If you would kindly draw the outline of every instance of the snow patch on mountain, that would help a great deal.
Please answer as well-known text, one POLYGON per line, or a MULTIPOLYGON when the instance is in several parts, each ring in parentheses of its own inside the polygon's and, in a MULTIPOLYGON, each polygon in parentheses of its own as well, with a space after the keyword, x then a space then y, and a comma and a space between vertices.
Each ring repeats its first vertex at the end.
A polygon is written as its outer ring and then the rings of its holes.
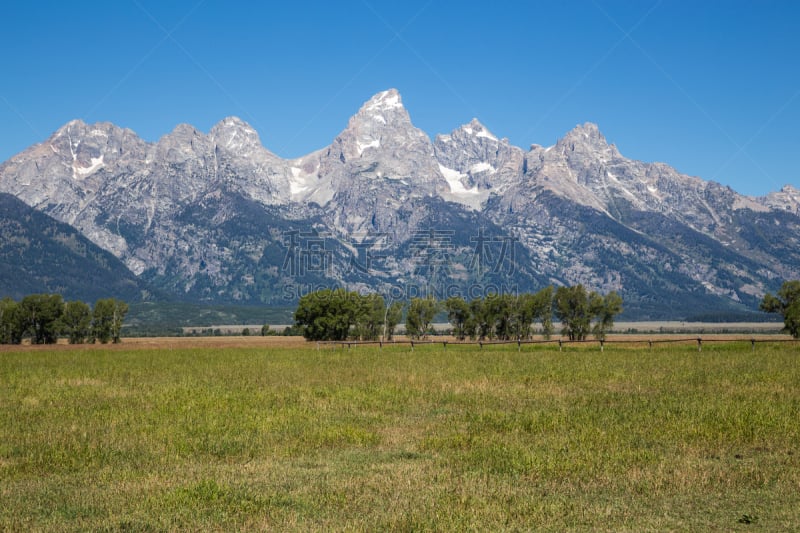
POLYGON ((82 167, 77 164, 73 165, 73 177, 77 179, 80 178, 84 178, 94 173, 95 171, 104 166, 104 155, 102 154, 96 158, 94 157, 90 158, 90 165, 87 167, 82 167))
POLYGON ((381 144, 379 139, 373 139, 363 143, 361 141, 357 141, 357 147, 358 155, 361 156, 366 149, 371 148, 379 148, 381 144))
POLYGON ((476 195, 480 193, 477 187, 473 187, 469 189, 465 187, 462 181, 464 178, 468 177, 467 174, 460 173, 456 170, 445 167, 439 163, 439 169, 450 187, 450 192, 456 195, 476 195))
POLYGON ((493 174, 498 171, 490 164, 486 162, 481 162, 475 164, 470 167, 469 171, 473 174, 477 174, 483 172, 488 172, 493 174))

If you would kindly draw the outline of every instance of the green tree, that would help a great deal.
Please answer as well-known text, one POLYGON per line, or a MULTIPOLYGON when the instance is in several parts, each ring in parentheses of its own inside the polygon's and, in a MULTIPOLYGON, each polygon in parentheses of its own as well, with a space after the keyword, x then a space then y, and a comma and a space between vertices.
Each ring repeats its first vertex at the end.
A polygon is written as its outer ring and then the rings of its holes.
POLYGON ((24 297, 20 302, 15 313, 19 321, 18 326, 23 333, 31 335, 31 344, 56 344, 61 326, 60 320, 64 311, 64 303, 62 297, 57 294, 35 294, 24 297))
POLYGON ((391 340, 394 334, 397 325, 399 324, 403 317, 403 312, 404 304, 399 301, 393 301, 388 307, 386 311, 385 326, 385 340, 391 340))
POLYGON ((800 280, 785 281, 777 292, 777 296, 767 293, 764 297, 760 305, 761 310, 771 313, 778 313, 782 315, 784 320, 785 330, 795 338, 800 338, 800 280))
POLYGON ((503 340, 507 340, 511 339, 517 329, 515 321, 517 298, 511 294, 494 294, 488 296, 485 300, 485 312, 488 314, 487 319, 494 333, 494 337, 503 340))
POLYGON ((596 320, 593 329, 593 334, 597 340, 605 340, 606 334, 613 326, 615 316, 622 312, 622 298, 616 291, 612 291, 602 297, 593 292, 590 298, 590 303, 591 311, 596 320))
POLYGON ((413 298, 409 304, 406 320, 406 334, 417 339, 427 335, 434 317, 439 308, 436 300, 430 296, 426 298, 413 298))
POLYGON ((9 297, 4 297, 0 302, 0 344, 20 344, 23 334, 23 332, 18 314, 18 303, 9 297))
POLYGON ((470 306, 464 299, 458 296, 453 296, 444 301, 444 309, 448 315, 448 320, 453 327, 453 335, 459 340, 464 340, 467 334, 467 325, 471 315, 470 306))
POLYGON ((92 317, 92 326, 91 341, 97 340, 104 344, 110 341, 116 344, 121 341, 120 335, 123 323, 129 307, 126 303, 114 298, 108 298, 106 299, 99 299, 95 304, 92 317))
POLYGON ((552 286, 548 286, 535 294, 533 301, 533 309, 534 321, 540 321, 542 328, 542 332, 545 339, 549 339, 554 330, 552 319, 553 311, 553 307, 554 291, 552 286))
POLYGON ((323 289, 305 295, 300 298, 295 315, 296 326, 302 328, 303 336, 308 340, 346 340, 350 334, 351 328, 356 325, 361 309, 361 296, 356 292, 349 292, 344 289, 323 289))
POLYGON ((384 319, 386 315, 386 309, 383 297, 375 292, 367 295, 358 295, 358 307, 355 326, 356 337, 362 340, 376 340, 381 336, 383 329, 384 319))
POLYGON ((470 319, 467 323, 466 327, 466 331, 470 338, 482 340, 493 335, 493 320, 485 301, 480 298, 476 298, 470 301, 470 308, 471 314, 470 319))
POLYGON ((622 299, 617 293, 613 291, 604 296, 594 292, 588 293, 582 285, 578 285, 570 287, 560 287, 556 290, 553 301, 556 315, 562 322, 562 334, 567 336, 571 340, 584 340, 591 330, 597 339, 604 340, 607 332, 613 325, 614 317, 622 311, 622 299), (593 327, 591 321, 595 321, 593 327))
POLYGON ((69 301, 64 306, 64 312, 61 320, 63 333, 67 335, 70 344, 80 344, 84 343, 91 333, 91 323, 92 313, 88 304, 80 301, 69 301))
POLYGON ((560 287, 556 290, 554 299, 555 313, 562 323, 562 334, 566 336, 571 340, 584 340, 589 332, 592 315, 590 308, 589 296, 584 287, 580 284, 572 287, 560 287))
POLYGON ((536 295, 529 293, 525 293, 518 295, 513 309, 512 322, 512 334, 514 338, 521 339, 530 337, 531 325, 536 318, 535 309, 536 295))

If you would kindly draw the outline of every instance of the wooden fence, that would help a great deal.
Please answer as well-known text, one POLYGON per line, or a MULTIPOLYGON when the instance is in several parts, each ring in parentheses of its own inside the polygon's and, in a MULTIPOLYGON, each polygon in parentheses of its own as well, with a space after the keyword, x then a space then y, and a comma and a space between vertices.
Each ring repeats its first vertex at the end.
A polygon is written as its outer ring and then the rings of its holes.
POLYGON ((698 351, 702 351, 703 343, 723 343, 750 342, 753 351, 758 343, 798 343, 800 339, 731 338, 703 338, 699 336, 670 339, 665 338, 642 340, 628 339, 598 340, 594 339, 582 340, 553 339, 547 340, 493 340, 471 341, 433 340, 415 340, 369 341, 317 341, 317 350, 324 347, 348 349, 361 346, 373 346, 386 347, 409 346, 413 352, 415 346, 432 346, 440 345, 445 351, 449 346, 453 347, 464 346, 478 346, 481 350, 485 347, 501 345, 516 345, 520 352, 525 345, 557 345, 560 352, 565 346, 574 345, 598 345, 600 352, 604 351, 605 345, 647 345, 650 350, 657 344, 696 344, 698 351))

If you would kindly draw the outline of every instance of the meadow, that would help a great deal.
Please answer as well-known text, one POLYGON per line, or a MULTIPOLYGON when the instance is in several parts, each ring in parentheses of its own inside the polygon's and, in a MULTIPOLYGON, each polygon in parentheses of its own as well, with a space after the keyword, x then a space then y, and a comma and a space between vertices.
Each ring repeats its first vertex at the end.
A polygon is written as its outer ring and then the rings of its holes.
POLYGON ((639 346, 569 347, 562 352, 552 346, 508 347, 432 346, 337 349, 259 345, 252 339, 242 345, 65 347, 0 351, 0 531, 313 530, 374 530, 793 531, 800 526, 800 344, 715 344, 698 351, 695 345, 639 346))

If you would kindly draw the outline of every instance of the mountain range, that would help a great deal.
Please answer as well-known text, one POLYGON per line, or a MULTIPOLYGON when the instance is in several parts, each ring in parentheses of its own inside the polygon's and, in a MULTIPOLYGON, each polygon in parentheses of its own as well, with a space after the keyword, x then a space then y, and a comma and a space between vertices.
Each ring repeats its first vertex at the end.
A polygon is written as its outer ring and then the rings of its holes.
MULTIPOLYGON (((206 133, 183 123, 153 144, 112 123, 69 122, 40 144, 34 145, 0 165, 0 192, 10 194, 37 211, 71 227, 125 265, 141 294, 196 302, 286 305, 312 289, 344 284, 352 289, 377 290, 395 300, 423 294, 481 296, 488 292, 533 290, 549 284, 583 284, 592 290, 621 292, 629 318, 681 318, 704 310, 753 311, 764 292, 775 290, 784 279, 800 278, 800 191, 790 186, 762 197, 748 197, 720 184, 684 175, 665 164, 629 160, 591 123, 576 126, 553 146, 522 149, 493 134, 476 119, 432 140, 413 124, 397 90, 381 91, 366 102, 329 146, 297 159, 283 159, 263 146, 256 130, 236 117, 225 118, 206 133)), ((2 260, 26 262, 28 255, 22 253, 2 260)))

